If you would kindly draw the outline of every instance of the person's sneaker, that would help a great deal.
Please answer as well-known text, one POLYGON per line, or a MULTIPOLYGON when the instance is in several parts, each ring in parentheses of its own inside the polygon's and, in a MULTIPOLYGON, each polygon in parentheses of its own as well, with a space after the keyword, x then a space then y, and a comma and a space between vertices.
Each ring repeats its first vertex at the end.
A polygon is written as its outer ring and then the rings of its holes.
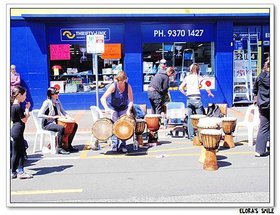
POLYGON ((70 154, 70 152, 65 150, 62 148, 58 148, 57 150, 57 154, 70 154))
POLYGON ((69 152, 73 153, 71 152, 76 152, 80 151, 76 148, 71 146, 69 148, 69 152))
POLYGON ((17 178, 17 173, 15 172, 16 173, 11 173, 11 179, 13 179, 17 178))
POLYGON ((33 175, 23 172, 23 173, 17 175, 17 178, 22 179, 28 179, 33 178, 33 175))
POLYGON ((117 152, 118 151, 117 147, 112 147, 111 151, 113 152, 117 152))
POLYGON ((257 153, 259 152, 255 152, 255 157, 262 157, 264 155, 259 153, 257 153))
POLYGON ((128 150, 126 148, 122 147, 120 149, 121 152, 126 153, 127 153, 128 150))

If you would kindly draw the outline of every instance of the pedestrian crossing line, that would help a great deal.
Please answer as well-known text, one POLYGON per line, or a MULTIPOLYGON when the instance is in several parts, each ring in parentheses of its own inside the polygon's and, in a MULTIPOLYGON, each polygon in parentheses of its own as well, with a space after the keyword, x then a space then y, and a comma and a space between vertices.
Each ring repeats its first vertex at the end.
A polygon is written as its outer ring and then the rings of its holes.
POLYGON ((34 190, 12 191, 11 194, 12 196, 19 195, 33 195, 50 194, 55 194, 72 193, 79 193, 83 192, 83 189, 59 189, 57 190, 34 190))

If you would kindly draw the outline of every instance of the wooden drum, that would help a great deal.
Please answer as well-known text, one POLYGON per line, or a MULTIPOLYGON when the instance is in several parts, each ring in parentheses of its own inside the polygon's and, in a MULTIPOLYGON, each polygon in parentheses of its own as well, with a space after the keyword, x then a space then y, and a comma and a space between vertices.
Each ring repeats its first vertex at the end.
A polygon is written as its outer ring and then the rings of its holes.
POLYGON ((218 124, 215 120, 212 119, 212 117, 207 117, 199 119, 199 121, 197 125, 197 132, 198 138, 200 142, 200 145, 204 145, 202 143, 201 133, 200 135, 201 130, 206 129, 218 129, 220 128, 218 124))
POLYGON ((119 139, 124 141, 130 139, 133 135, 135 130, 136 122, 134 118, 134 117, 127 115, 123 115, 114 123, 113 128, 113 134, 119 139))
POLYGON ((160 127, 160 123, 161 115, 159 114, 148 114, 146 115, 145 116, 145 120, 147 124, 147 128, 149 129, 148 139, 148 143, 153 143, 158 144, 158 131, 160 127))
POLYGON ((201 137, 203 142, 203 145, 206 150, 205 155, 205 159, 203 167, 203 169, 213 171, 213 170, 217 170, 218 168, 216 153, 216 149, 218 148, 219 144, 222 134, 221 130, 209 129, 204 129, 199 133, 201 133, 201 137))
POLYGON ((229 148, 233 148, 235 147, 235 143, 234 143, 232 134, 235 130, 237 121, 237 118, 233 117, 223 117, 222 120, 222 128, 225 134, 224 143, 224 147, 229 148))
POLYGON ((136 140, 139 144, 140 145, 144 146, 143 145, 143 139, 142 135, 145 130, 146 126, 146 121, 143 119, 136 119, 136 125, 135 130, 136 140))
POLYGON ((107 118, 101 118, 94 122, 92 129, 92 133, 94 137, 100 141, 105 141, 110 138, 113 134, 113 121, 111 119, 107 118))
POLYGON ((75 124, 75 120, 70 119, 61 117, 62 118, 58 118, 58 123, 56 124, 64 126, 64 131, 62 147, 66 150, 68 150, 69 146, 69 139, 68 141, 69 137, 73 131, 75 124))
MULTIPOLYGON (((197 114, 193 114, 195 115, 191 115, 190 117, 192 121, 192 125, 194 130, 195 135, 193 141, 193 145, 196 146, 200 146, 201 144, 198 138, 197 133, 197 125, 199 121, 201 118, 205 118, 206 116, 207 115, 197 114)), ((191 135, 190 133, 189 135, 191 135)))

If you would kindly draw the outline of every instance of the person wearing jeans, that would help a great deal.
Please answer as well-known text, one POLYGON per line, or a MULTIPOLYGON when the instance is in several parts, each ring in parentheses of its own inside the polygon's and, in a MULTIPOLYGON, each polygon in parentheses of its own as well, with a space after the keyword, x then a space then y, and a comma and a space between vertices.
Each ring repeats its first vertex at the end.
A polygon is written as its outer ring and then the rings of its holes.
MULTIPOLYGON (((127 82, 128 79, 125 72, 124 71, 120 71, 116 76, 115 78, 116 82, 112 83, 100 99, 101 103, 105 109, 105 112, 110 112, 112 120, 115 122, 117 121, 119 117, 125 114, 130 115, 132 114, 133 102, 133 95, 131 86, 127 82)), ((126 146, 126 142, 122 141, 119 145, 119 141, 115 135, 113 135, 112 138, 112 151, 119 151, 125 153, 127 152, 126 146)))
MULTIPOLYGON (((190 67, 190 74, 185 77, 183 81, 179 87, 179 89, 186 97, 187 95, 187 106, 188 120, 187 124, 188 128, 187 127, 188 134, 188 138, 192 140, 194 136, 194 132, 190 117, 193 114, 205 114, 203 106, 201 101, 201 97, 200 93, 201 83, 203 79, 199 74, 200 68, 199 69, 199 64, 195 63, 193 63, 190 67), (185 87, 187 87, 185 92, 185 87)), ((211 91, 207 86, 206 89, 208 96, 214 97, 214 96, 211 92, 211 91)))

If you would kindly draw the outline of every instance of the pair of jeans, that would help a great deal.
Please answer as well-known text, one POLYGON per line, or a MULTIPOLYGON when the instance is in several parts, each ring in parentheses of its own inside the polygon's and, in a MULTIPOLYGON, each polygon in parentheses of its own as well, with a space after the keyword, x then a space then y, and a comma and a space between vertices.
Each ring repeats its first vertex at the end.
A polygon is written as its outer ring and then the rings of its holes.
MULTIPOLYGON (((126 141, 121 141, 121 144, 120 141, 114 134, 111 139, 112 141, 112 149, 115 148, 119 149, 123 147, 124 149, 126 146, 126 141)), ((112 119, 114 123, 118 120, 119 117, 125 114, 126 114, 127 110, 126 108, 125 110, 119 111, 114 110, 112 113, 112 119)))
POLYGON ((187 98, 187 110, 188 120, 187 122, 188 138, 192 140, 194 136, 194 130, 192 124, 191 118, 190 118, 192 114, 204 114, 203 108, 202 104, 201 99, 187 98))
POLYGON ((161 95, 156 91, 149 91, 148 89, 148 97, 151 104, 152 110, 152 114, 161 114, 161 113, 163 110, 163 104, 164 102, 161 95))
POLYGON ((255 151, 260 154, 264 154, 266 151, 267 141, 269 141, 270 137, 270 110, 268 109, 264 109, 266 110, 259 109, 260 117, 260 124, 257 136, 256 143, 256 147, 255 151))

